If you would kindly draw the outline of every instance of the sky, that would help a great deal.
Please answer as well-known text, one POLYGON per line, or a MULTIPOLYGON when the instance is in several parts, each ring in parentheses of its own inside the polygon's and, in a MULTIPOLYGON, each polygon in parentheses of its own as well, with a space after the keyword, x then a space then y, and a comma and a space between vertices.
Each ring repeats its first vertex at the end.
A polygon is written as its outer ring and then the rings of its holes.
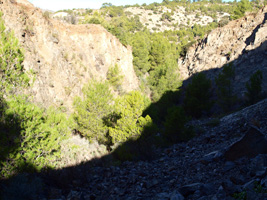
POLYGON ((27 0, 30 2, 36 7, 38 7, 42 9, 46 9, 54 11, 66 9, 79 8, 86 8, 97 9, 101 7, 103 3, 107 2, 117 6, 122 5, 132 5, 137 4, 141 5, 144 3, 149 4, 155 2, 161 3, 163 1, 161 0, 27 0))

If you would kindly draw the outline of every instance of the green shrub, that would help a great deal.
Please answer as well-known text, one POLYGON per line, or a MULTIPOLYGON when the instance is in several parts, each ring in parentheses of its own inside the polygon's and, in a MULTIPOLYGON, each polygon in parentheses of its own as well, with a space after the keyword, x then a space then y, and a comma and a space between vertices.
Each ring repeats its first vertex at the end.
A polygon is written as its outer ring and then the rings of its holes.
POLYGON ((184 103, 184 107, 187 113, 193 117, 194 117, 198 118, 202 116, 204 112, 208 113, 213 103, 211 99, 211 94, 212 96, 211 89, 211 80, 207 79, 204 73, 200 73, 195 75, 192 77, 192 82, 187 85, 189 86, 186 87, 184 103))
POLYGON ((222 27, 228 24, 229 22, 229 17, 225 17, 221 19, 218 24, 219 27, 222 27))
POLYGON ((233 198, 239 200, 246 200, 247 192, 245 191, 241 191, 243 192, 235 193, 233 194, 233 198))
POLYGON ((92 14, 93 13, 93 9, 86 9, 86 14, 92 14))
POLYGON ((148 106, 149 101, 143 96, 142 96, 140 92, 134 91, 121 97, 118 97, 115 102, 115 113, 119 117, 113 127, 109 127, 109 135, 112 139, 112 143, 118 143, 124 142, 130 139, 136 139, 140 137, 142 133, 144 133, 146 127, 152 126, 153 124, 152 120, 151 120, 150 116, 142 117, 143 110, 148 106))
POLYGON ((112 104, 113 98, 111 92, 107 83, 98 83, 91 80, 88 84, 83 87, 83 98, 76 97, 73 104, 74 108, 73 118, 75 123, 75 129, 79 131, 82 135, 90 140, 95 139, 100 143, 104 143, 108 142, 106 136, 108 128, 105 124, 103 120, 104 117, 109 115, 112 111, 111 102, 112 104))
POLYGON ((243 17, 248 10, 249 12, 252 8, 251 3, 250 4, 249 0, 242 0, 239 2, 238 3, 234 11, 234 15, 231 16, 231 19, 237 19, 243 17))
POLYGON ((2 15, 0 12, 0 72, 1 70, 0 76, 1 80, 0 85, 0 92, 3 93, 15 92, 15 88, 18 86, 27 86, 29 83, 29 79, 28 75, 24 72, 24 68, 23 64, 24 56, 23 52, 19 44, 19 41, 15 38, 14 34, 7 31, 4 25, 4 22, 1 17, 2 15))
POLYGON ((133 64, 135 68, 135 71, 138 77, 141 77, 148 72, 151 66, 150 67, 149 58, 149 48, 150 50, 149 36, 145 34, 140 33, 136 33, 134 38, 132 40, 131 44, 133 48, 133 64))
POLYGON ((119 67, 116 63, 114 67, 110 67, 108 70, 107 75, 107 79, 108 81, 115 91, 117 91, 121 92, 122 88, 121 87, 124 76, 120 74, 122 73, 121 72, 119 67))
POLYGON ((229 64, 224 66, 222 71, 215 80, 217 86, 217 90, 218 102, 224 112, 227 112, 231 110, 237 101, 237 97, 234 95, 233 94, 233 88, 232 84, 235 76, 235 72, 232 66, 232 64, 229 64))
POLYGON ((160 65, 153 71, 151 71, 149 79, 150 88, 152 92, 151 97, 154 102, 158 101, 167 91, 177 91, 178 89, 182 84, 176 66, 172 63, 167 64, 167 63, 164 65, 160 65))
POLYGON ((164 125, 165 125, 165 134, 164 134, 168 139, 169 141, 174 142, 181 141, 185 141, 189 139, 194 135, 192 131, 185 127, 186 122, 188 122, 189 118, 187 117, 185 112, 181 106, 175 107, 177 106, 172 106, 168 111, 164 125))
POLYGON ((164 12, 166 13, 163 13, 161 19, 159 20, 163 21, 166 20, 170 22, 174 19, 172 17, 173 13, 168 12, 164 12))
POLYGON ((7 105, 2 114, 2 119, 1 123, 7 128, 1 130, 0 134, 1 142, 1 152, 5 154, 5 158, 1 158, 1 176, 7 177, 20 171, 29 170, 40 170, 44 168, 52 167, 52 168, 57 166, 57 162, 60 157, 60 144, 70 133, 68 126, 67 118, 63 115, 52 109, 46 112, 45 110, 27 101, 27 99, 23 97, 12 97, 6 103, 7 105))
POLYGON ((155 34, 150 37, 151 41, 149 53, 149 60, 150 66, 149 74, 148 83, 152 92, 151 97, 153 101, 157 101, 165 92, 170 91, 174 91, 181 86, 181 82, 178 71, 177 60, 178 55, 176 53, 176 47, 169 42, 168 39, 161 34, 155 34))
POLYGON ((96 17, 94 17, 90 18, 87 22, 87 23, 92 24, 101 24, 101 23, 100 19, 96 17))
POLYGON ((250 79, 246 84, 246 86, 247 92, 245 93, 248 99, 248 103, 251 104, 253 104, 260 100, 262 96, 262 82, 263 76, 261 71, 259 70, 257 71, 251 75, 250 79))
POLYGON ((113 18, 114 17, 119 17, 123 15, 124 15, 123 7, 112 6, 107 8, 108 10, 108 12, 109 16, 113 18))

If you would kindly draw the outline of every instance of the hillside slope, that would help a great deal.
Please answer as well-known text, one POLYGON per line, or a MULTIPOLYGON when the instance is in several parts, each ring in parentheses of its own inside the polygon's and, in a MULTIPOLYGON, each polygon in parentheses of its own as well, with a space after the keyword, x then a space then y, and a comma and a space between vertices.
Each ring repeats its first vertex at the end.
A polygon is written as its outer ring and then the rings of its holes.
POLYGON ((113 17, 126 15, 129 19, 134 18, 140 20, 140 23, 145 27, 151 32, 162 32, 172 30, 179 30, 183 28, 190 28, 195 25, 205 26, 215 21, 219 22, 228 21, 230 16, 231 5, 224 3, 192 2, 191 4, 184 2, 171 1, 170 4, 158 3, 153 3, 149 5, 143 4, 142 6, 138 5, 127 5, 123 7, 121 6, 112 6, 114 5, 105 6, 100 9, 76 9, 59 11, 55 13, 51 14, 53 18, 60 19, 66 21, 71 22, 70 18, 75 17, 81 21, 83 21, 87 18, 101 16, 110 21, 113 17))
POLYGON ((212 125, 213 119, 198 120, 190 123, 198 126, 199 130, 196 137, 187 142, 179 143, 165 149, 157 149, 158 158, 152 161, 124 162, 117 166, 103 166, 101 160, 94 162, 92 161, 84 165, 75 166, 46 174, 43 178, 47 183, 45 196, 50 199, 132 199, 171 200, 169 199, 190 200, 231 200, 236 198, 252 200, 262 200, 267 198, 266 193, 267 188, 266 179, 267 155, 261 154, 250 157, 245 157, 229 161, 226 158, 226 152, 234 145, 231 145, 248 134, 254 135, 253 140, 246 141, 245 143, 249 148, 245 150, 239 147, 239 151, 246 152, 247 154, 255 149, 260 149, 258 145, 267 143, 266 137, 267 125, 266 121, 267 109, 267 99, 237 112, 221 118, 216 126, 212 125), (258 123, 259 128, 250 127, 258 123), (95 166, 96 162, 100 164, 95 166))
MULTIPOLYGON (((153 10, 147 9, 142 7, 138 8, 139 7, 133 7, 125 8, 125 12, 126 12, 128 17, 133 17, 137 14, 140 18, 140 22, 145 26, 151 31, 162 32, 170 30, 178 30, 184 27, 191 27, 195 25, 195 24, 203 26, 207 25, 215 20, 219 21, 226 17, 226 18, 230 16, 230 14, 225 12, 217 12, 214 17, 209 16, 203 13, 199 10, 195 10, 194 12, 188 12, 187 7, 181 6, 172 7, 172 9, 162 6, 161 7, 157 7, 153 10), (164 15, 168 14, 172 17, 170 20, 164 19, 164 15)), ((210 5, 206 4, 206 8, 210 5)))
MULTIPOLYGON (((189 49, 184 59, 179 60, 179 64, 181 76, 185 79, 198 72, 221 68, 224 65, 233 61, 234 68, 236 73, 234 88, 235 93, 245 93, 245 83, 248 81, 251 74, 258 70, 262 71, 264 77, 267 77, 267 7, 266 6, 256 14, 251 14, 238 20, 232 21, 227 25, 221 28, 218 28, 214 30, 205 38, 191 47, 189 49)), ((267 92, 267 80, 264 78, 262 88, 267 92)))
POLYGON ((13 30, 25 51, 25 57, 24 66, 28 71, 32 69, 36 79, 30 92, 33 94, 35 101, 45 106, 53 105, 60 106, 71 107, 73 97, 81 94, 81 89, 85 83, 92 79, 101 80, 105 80, 109 67, 113 66, 117 63, 120 68, 121 72, 124 77, 122 87, 124 91, 129 91, 138 89, 138 80, 134 72, 132 61, 132 52, 130 47, 126 47, 121 44, 118 39, 113 36, 102 27, 98 25, 70 25, 51 19, 40 10, 25 0, 14 1, 4 0, 0 6, 0 10, 3 14, 3 18, 6 26, 9 30, 13 30))
MULTIPOLYGON (((121 146, 108 154, 99 158, 95 151, 89 152, 90 144, 86 139, 77 135, 64 143, 60 143, 61 152, 68 163, 61 168, 52 169, 44 168, 41 173, 24 173, 7 180, 8 184, 4 185, 0 181, 0 193, 6 195, 3 199, 20 199, 22 195, 29 195, 28 199, 124 199, 133 200, 137 199, 174 200, 194 199, 201 200, 229 200, 234 198, 256 200, 267 199, 267 99, 265 99, 255 104, 220 118, 209 118, 191 121, 184 126, 193 125, 195 137, 188 141, 182 140, 178 143, 164 148, 154 144, 153 140, 164 143, 163 131, 168 130, 166 125, 159 131, 149 123, 147 128, 151 129, 152 138, 149 133, 146 141, 142 143, 142 137, 136 137, 132 144, 140 142, 138 146, 127 146, 127 142, 120 142, 121 146), (145 154, 152 150, 154 155, 147 159, 131 161, 116 160, 116 152, 120 149, 126 160, 136 152, 145 154), (90 153, 95 156, 92 161, 90 153)), ((7 27, 15 32, 25 50, 25 66, 28 71, 32 70, 35 74, 36 79, 31 90, 36 101, 46 106, 55 104, 71 107, 72 97, 80 94, 83 84, 92 79, 105 79, 109 67, 118 63, 125 77, 123 85, 125 90, 138 89, 138 83, 132 67, 132 54, 131 49, 124 46, 113 36, 98 25, 70 25, 52 20, 46 14, 35 8, 25 0, 11 1, 3 0, 0 8, 7 27)), ((266 6, 257 15, 249 15, 237 21, 233 21, 225 27, 214 30, 203 40, 190 48, 184 60, 180 61, 181 71, 185 79, 189 80, 192 74, 205 71, 213 78, 225 63, 233 61, 236 72, 234 88, 240 93, 251 74, 258 70, 262 70, 264 78, 263 89, 266 90, 266 6)), ((145 98, 138 104, 139 97, 135 98, 125 98, 119 106, 119 111, 114 116, 120 118, 108 129, 116 127, 123 133, 129 133, 120 127, 129 129, 132 121, 134 129, 146 120, 142 117, 143 108, 137 109, 142 103, 145 108, 145 98), (119 119, 131 119, 124 122, 119 119), (123 110, 130 112, 124 115, 123 110), (131 114, 139 117, 131 118, 131 114)), ((41 124, 33 125, 29 123, 30 128, 34 127, 32 133, 36 146, 41 146, 43 138, 39 136, 41 131, 46 133, 46 129, 37 129, 41 124)), ((188 116, 177 112, 170 113, 173 118, 178 115, 178 120, 173 123, 174 128, 180 126, 179 121, 188 116)), ((23 139, 14 137, 19 148, 18 154, 22 155, 27 153, 21 148, 23 139)), ((166 111, 169 105, 171 111, 178 107, 164 102, 157 108, 166 111)), ((90 128, 97 130, 95 124, 90 122, 85 115, 81 115, 82 119, 89 123, 90 128)), ((22 123, 34 121, 38 116, 34 116, 27 119, 21 118, 22 123)), ((98 122, 104 118, 97 109, 94 119, 100 114, 98 122)), ((157 116, 168 119, 155 109, 153 109, 157 116)), ((184 130, 176 129, 172 133, 179 135, 184 130)), ((10 136, 9 132, 5 129, 3 136, 10 136)), ((35 148, 30 141, 28 149, 35 148)), ((39 157, 42 153, 37 152, 33 155, 39 157)), ((59 124, 55 120, 51 120, 53 124, 59 124)), ((24 132, 15 131, 17 135, 24 132)), ((22 156, 22 161, 28 161, 22 156)), ((35 111, 30 108, 29 113, 35 111)), ((47 127, 54 126, 47 123, 47 127)), ((106 134, 108 138, 113 135, 106 134)), ((22 117, 26 112, 21 112, 22 117)), ((106 110, 100 110, 107 114, 106 110)), ((51 137, 52 142, 56 139, 51 137)), ((174 62, 175 67, 179 66, 174 62)), ((18 115, 15 111, 14 116, 18 115)))

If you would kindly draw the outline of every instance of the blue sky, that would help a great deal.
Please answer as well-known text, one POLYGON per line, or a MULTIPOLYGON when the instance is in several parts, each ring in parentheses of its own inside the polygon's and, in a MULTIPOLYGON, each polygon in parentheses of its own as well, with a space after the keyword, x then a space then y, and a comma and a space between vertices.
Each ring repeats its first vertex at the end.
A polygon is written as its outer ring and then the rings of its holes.
POLYGON ((107 2, 117 6, 120 5, 129 5, 138 4, 140 5, 144 3, 149 4, 154 2, 158 2, 160 3, 163 1, 161 0, 27 0, 30 2, 35 5, 35 6, 43 9, 47 9, 55 11, 63 9, 82 8, 91 8, 93 9, 100 8, 102 4, 107 2))

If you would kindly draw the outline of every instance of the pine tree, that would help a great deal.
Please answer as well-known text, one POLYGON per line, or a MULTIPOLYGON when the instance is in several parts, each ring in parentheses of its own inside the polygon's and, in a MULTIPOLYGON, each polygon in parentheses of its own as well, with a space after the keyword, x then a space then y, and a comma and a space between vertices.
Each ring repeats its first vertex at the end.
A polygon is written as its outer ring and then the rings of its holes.
POLYGON ((232 83, 235 76, 235 72, 232 66, 232 64, 227 64, 229 65, 224 66, 222 71, 215 80, 217 86, 217 90, 218 102, 219 104, 222 108, 224 112, 226 112, 230 111, 236 102, 237 101, 237 97, 234 95, 233 94, 233 88, 232 83))
POLYGON ((152 122, 151 118, 147 115, 146 117, 142 117, 143 110, 146 108, 148 102, 144 96, 142 96, 140 92, 134 91, 124 96, 116 98, 115 109, 115 111, 119 117, 119 118, 116 122, 115 126, 109 128, 109 135, 111 136, 112 140, 113 143, 122 142, 124 142, 130 139, 136 139, 141 136, 146 126, 152 126, 152 122))
POLYGON ((151 67, 149 61, 149 57, 150 43, 147 34, 139 32, 140 33, 136 33, 131 44, 133 48, 133 62, 135 69, 136 72, 138 76, 142 76, 143 75, 149 71, 151 67))
POLYGON ((113 100, 113 97, 107 83, 99 83, 92 81, 90 81, 83 89, 84 98, 76 97, 74 101, 74 109, 73 118, 76 124, 76 129, 84 136, 90 140, 95 139, 101 143, 107 142, 106 136, 108 128, 104 123, 103 118, 111 113, 112 109, 111 104, 113 100))
POLYGON ((184 107, 187 113, 193 117, 194 117, 198 118, 202 116, 203 112, 209 112, 210 109, 213 103, 211 100, 211 94, 212 96, 211 89, 211 80, 207 79, 204 73, 201 73, 197 74, 192 77, 192 81, 186 88, 186 92, 184 102, 184 107))
POLYGON ((189 139, 193 136, 193 132, 192 131, 190 132, 187 130, 185 126, 186 122, 188 122, 189 118, 186 114, 184 110, 181 106, 174 106, 170 108, 169 107, 168 112, 164 125, 165 127, 165 134, 164 134, 170 142, 184 141, 189 139))
POLYGON ((119 66, 116 63, 114 67, 110 67, 107 73, 107 79, 109 83, 113 88, 116 91, 122 92, 122 88, 121 87, 124 76, 121 73, 119 66))
POLYGON ((261 71, 259 70, 252 75, 251 75, 250 79, 246 84, 246 88, 247 90, 246 95, 248 99, 248 103, 251 104, 253 104, 260 100, 262 95, 262 82, 263 76, 261 71))

